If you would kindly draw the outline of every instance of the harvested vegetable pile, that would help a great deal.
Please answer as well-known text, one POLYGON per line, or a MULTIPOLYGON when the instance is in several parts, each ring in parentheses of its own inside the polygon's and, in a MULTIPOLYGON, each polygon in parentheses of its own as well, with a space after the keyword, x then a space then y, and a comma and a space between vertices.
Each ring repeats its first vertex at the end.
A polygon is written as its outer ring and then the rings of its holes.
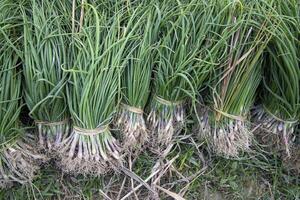
POLYGON ((176 194, 162 187, 167 187, 169 179, 163 178, 165 174, 176 174, 180 179, 179 183, 187 181, 189 186, 202 174, 200 167, 190 182, 173 165, 180 163, 180 169, 185 167, 186 156, 181 157, 187 143, 195 146, 196 150, 191 150, 191 156, 197 152, 199 156, 192 163, 203 162, 204 169, 208 167, 203 158, 216 158, 230 162, 239 160, 245 156, 258 152, 269 142, 265 138, 273 138, 280 150, 280 158, 285 157, 284 161, 298 160, 300 107, 300 5, 298 1, 270 0, 223 0, 144 0, 140 1, 120 0, 77 0, 55 1, 24 0, 17 4, 10 0, 1 0, 0 6, 0 188, 9 187, 17 184, 31 183, 41 165, 44 170, 49 163, 56 171, 69 177, 100 178, 110 176, 119 178, 125 176, 120 185, 119 198, 125 188, 129 191, 124 198, 134 195, 136 199, 144 197, 135 192, 142 186, 151 198, 160 199, 160 191, 175 199, 180 199, 186 188, 176 194), (146 180, 138 175, 148 173, 146 180), (139 186, 134 186, 134 181, 139 182, 139 186))

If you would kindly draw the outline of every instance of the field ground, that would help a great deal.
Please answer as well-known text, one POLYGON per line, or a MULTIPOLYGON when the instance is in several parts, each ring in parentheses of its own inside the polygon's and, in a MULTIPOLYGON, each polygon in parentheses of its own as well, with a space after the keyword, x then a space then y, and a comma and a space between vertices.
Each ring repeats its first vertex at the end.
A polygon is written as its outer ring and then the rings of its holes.
MULTIPOLYGON (((300 167, 300 148, 295 148, 293 153, 293 159, 287 160, 282 159, 280 151, 276 151, 270 152, 270 147, 254 144, 254 150, 245 154, 237 160, 231 160, 217 157, 207 151, 205 143, 196 142, 191 137, 187 136, 181 139, 178 139, 166 159, 162 160, 163 166, 165 170, 160 180, 159 186, 168 191, 158 188, 162 199, 171 199, 169 191, 183 195, 185 199, 300 199, 300 181, 299 177, 300 167)), ((133 188, 141 184, 125 175, 121 172, 117 173, 112 173, 102 177, 98 178, 78 176, 76 178, 70 175, 63 174, 54 168, 53 163, 42 166, 42 170, 32 184, 23 186, 17 185, 13 188, 1 191, 0 194, 1 199, 104 199, 105 195, 113 199, 122 198, 133 188)), ((150 176, 153 167, 157 161, 157 158, 145 150, 133 164, 135 173, 145 180, 150 176)), ((140 199, 152 194, 144 187, 140 188, 127 199, 140 199)))

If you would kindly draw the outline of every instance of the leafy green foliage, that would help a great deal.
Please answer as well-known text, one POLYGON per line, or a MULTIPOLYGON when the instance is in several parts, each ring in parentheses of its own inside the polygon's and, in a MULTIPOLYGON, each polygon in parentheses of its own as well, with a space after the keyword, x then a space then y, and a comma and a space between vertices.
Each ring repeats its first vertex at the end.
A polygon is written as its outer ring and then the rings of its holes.
POLYGON ((193 72, 197 66, 197 56, 205 38, 205 34, 209 25, 203 20, 210 19, 211 15, 210 6, 206 9, 204 2, 200 1, 192 1, 188 3, 184 2, 184 3, 172 1, 163 1, 160 6, 162 14, 162 21, 160 29, 160 45, 158 49, 158 57, 154 71, 155 72, 154 85, 154 94, 169 101, 178 101, 183 100, 187 97, 195 98, 198 89, 194 87, 198 81, 196 75, 191 73, 193 72))
POLYGON ((299 4, 295 1, 277 1, 274 9, 280 19, 280 22, 268 49, 265 61, 262 98, 263 100, 263 104, 267 112, 283 120, 290 120, 292 121, 300 119, 300 72, 299 57, 300 55, 299 50, 300 46, 299 42, 300 30, 300 21, 299 4))
POLYGON ((18 129, 19 120, 18 120, 21 108, 21 75, 18 69, 19 59, 17 45, 18 40, 17 27, 18 18, 15 17, 18 11, 13 4, 13 3, 7 0, 8 1, 1 1, 0 6, 0 73, 0 141, 1 145, 5 145, 13 140, 18 139, 17 135, 19 134, 18 129))
POLYGON ((126 45, 128 41, 132 37, 132 32, 121 27, 120 23, 122 20, 122 13, 117 14, 111 18, 107 18, 106 13, 97 13, 96 9, 92 7, 85 17, 85 21, 81 30, 73 35, 70 53, 72 57, 72 63, 66 71, 69 73, 70 77, 68 81, 68 102, 73 121, 76 126, 92 129, 110 122, 115 111, 118 100, 117 98, 120 91, 120 80, 122 71, 126 63, 131 51, 126 45))
POLYGON ((0 54, 0 104, 0 141, 3 146, 5 144, 15 137, 18 133, 17 128, 20 120, 18 120, 21 108, 21 78, 20 74, 17 70, 17 63, 19 59, 14 50, 13 50, 5 45, 2 45, 6 48, 5 50, 1 49, 0 54))
POLYGON ((23 32, 24 42, 24 51, 23 58, 24 64, 23 71, 25 79, 24 83, 25 97, 26 103, 30 110, 30 114, 35 120, 46 121, 60 121, 65 119, 68 115, 65 92, 66 78, 62 68, 67 66, 68 57, 66 45, 69 43, 64 30, 64 18, 57 13, 57 7, 55 7, 54 3, 47 2, 43 2, 32 0, 30 3, 30 9, 23 8, 23 12, 24 28, 23 32))
POLYGON ((261 79, 262 55, 268 43, 272 36, 272 32, 276 27, 276 21, 272 15, 268 12, 266 3, 264 2, 256 3, 252 2, 248 3, 244 1, 242 5, 234 3, 227 6, 229 13, 225 16, 229 17, 224 21, 225 29, 220 33, 221 39, 227 42, 226 48, 216 49, 218 51, 224 52, 224 56, 218 59, 213 63, 220 63, 215 67, 212 85, 212 98, 213 107, 216 111, 216 115, 214 117, 218 122, 222 117, 237 118, 247 116, 255 98, 256 91, 261 79))
POLYGON ((142 4, 131 11, 129 9, 129 20, 133 17, 135 18, 133 23, 138 25, 134 31, 137 36, 129 45, 133 49, 132 55, 128 61, 123 73, 122 80, 122 86, 124 97, 124 101, 131 106, 134 106, 143 109, 147 102, 150 92, 150 85, 152 70, 154 66, 157 53, 156 49, 161 16, 160 11, 154 3, 147 6, 142 4), (136 16, 130 16, 132 12, 136 16))

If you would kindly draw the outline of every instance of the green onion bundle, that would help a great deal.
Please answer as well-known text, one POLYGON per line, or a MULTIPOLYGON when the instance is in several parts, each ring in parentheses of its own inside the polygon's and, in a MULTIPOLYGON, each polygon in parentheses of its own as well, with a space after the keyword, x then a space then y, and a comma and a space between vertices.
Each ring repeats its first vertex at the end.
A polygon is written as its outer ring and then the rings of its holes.
POLYGON ((18 48, 19 32, 19 20, 14 16, 19 16, 19 13, 15 6, 9 1, 1 1, 0 6, 0 86, 0 148, 0 188, 8 187, 15 183, 20 183, 22 184, 30 182, 39 168, 36 161, 41 158, 30 144, 33 142, 33 138, 29 134, 25 135, 25 130, 21 126, 19 119, 20 113, 22 107, 21 96, 21 73, 19 69, 19 52, 18 48))
POLYGON ((187 3, 183 3, 172 1, 163 1, 160 6, 162 14, 162 20, 160 28, 160 45, 158 48, 158 55, 154 72, 153 95, 150 104, 150 112, 147 119, 151 133, 151 142, 155 148, 157 146, 164 147, 170 145, 174 135, 179 133, 185 125, 185 104, 187 101, 187 97, 195 98, 196 94, 194 87, 195 81, 191 74, 196 66, 197 61, 196 57, 200 47, 198 40, 199 38, 197 26, 197 17, 196 13, 201 13, 201 9, 206 9, 198 1, 194 1, 187 3))
POLYGON ((48 1, 38 1, 32 0, 29 4, 29 9, 23 8, 24 33, 24 70, 23 70, 25 81, 24 80, 25 100, 30 111, 30 115, 35 121, 39 139, 39 147, 41 150, 51 154, 56 150, 59 144, 69 131, 70 126, 65 87, 66 83, 66 76, 62 69, 67 65, 68 58, 66 46, 68 45, 67 37, 65 36, 64 17, 58 14, 55 4, 48 1))
MULTIPOLYGON (((148 138, 148 132, 144 118, 144 111, 150 92, 150 87, 151 75, 155 60, 155 43, 157 38, 159 23, 159 16, 154 5, 146 6, 139 6, 134 10, 137 10, 135 15, 134 24, 139 24, 134 31, 136 35, 141 36, 134 39, 129 45, 133 50, 132 54, 124 70, 122 78, 122 86, 123 100, 121 104, 119 113, 118 114, 117 125, 122 132, 123 148, 131 150, 137 149, 143 145, 148 138)), ((134 18, 131 15, 130 18, 134 18)))
POLYGON ((21 108, 22 107, 20 102, 21 96, 21 78, 20 73, 16 70, 18 58, 13 50, 7 49, 4 51, 0 51, 1 55, 0 62, 1 66, 0 79, 1 77, 0 90, 1 102, 0 108, 1 130, 0 175, 0 188, 11 186, 13 182, 17 182, 23 184, 31 181, 39 168, 35 160, 41 158, 30 144, 35 140, 29 135, 25 135, 24 130, 20 128, 19 116, 21 108))
POLYGON ((85 5, 85 13, 82 25, 78 33, 73 30, 73 35, 70 52, 72 56, 72 62, 68 68, 69 78, 67 86, 67 93, 69 109, 73 123, 71 133, 62 143, 60 147, 59 154, 60 159, 58 163, 62 170, 74 174, 89 174, 100 175, 121 164, 120 149, 118 142, 111 133, 110 124, 114 116, 119 99, 121 74, 124 67, 130 54, 126 46, 127 42, 130 38, 130 33, 126 27, 121 27, 122 13, 118 13, 109 19, 105 12, 98 13, 94 6, 85 5))
POLYGON ((299 63, 300 51, 300 45, 299 41, 300 37, 300 27, 299 2, 295 1, 278 1, 274 5, 280 19, 280 23, 274 37, 268 46, 266 54, 266 59, 264 63, 263 82, 261 97, 262 105, 257 107, 254 112, 254 120, 262 129, 258 131, 265 131, 273 133, 281 138, 285 147, 286 153, 289 158, 290 154, 290 149, 295 128, 299 124, 300 112, 300 67, 299 63))
POLYGON ((202 136, 207 138, 209 143, 217 154, 227 157, 237 157, 240 151, 248 150, 251 144, 252 134, 250 130, 249 115, 249 111, 254 102, 256 91, 261 79, 262 55, 268 42, 272 36, 272 30, 275 23, 267 9, 267 4, 263 2, 238 2, 240 3, 232 2, 226 5, 223 9, 227 9, 223 24, 227 27, 218 33, 220 40, 227 41, 229 45, 214 49, 216 54, 224 53, 213 62, 218 64, 214 70, 213 79, 210 86, 211 88, 212 98, 208 100, 209 108, 206 112, 203 111, 204 115, 201 122, 202 132, 202 136))

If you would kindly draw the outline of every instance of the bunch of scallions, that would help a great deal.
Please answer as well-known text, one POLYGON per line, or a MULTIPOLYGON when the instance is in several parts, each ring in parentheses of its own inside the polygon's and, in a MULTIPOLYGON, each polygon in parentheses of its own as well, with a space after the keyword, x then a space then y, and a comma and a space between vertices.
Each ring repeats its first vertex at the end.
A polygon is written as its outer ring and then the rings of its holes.
POLYGON ((150 92, 150 86, 152 71, 157 53, 155 48, 157 39, 160 20, 160 15, 155 6, 155 4, 147 4, 147 6, 143 4, 132 8, 128 8, 128 19, 133 20, 133 24, 138 24, 134 34, 140 36, 129 42, 128 46, 133 49, 132 55, 129 59, 124 70, 122 77, 122 100, 118 114, 116 124, 121 131, 122 137, 122 146, 125 151, 130 151, 139 150, 144 143, 148 140, 148 132, 144 116, 144 109, 147 103, 150 92))
POLYGON ((235 2, 229 1, 225 1, 218 4, 223 10, 223 22, 219 24, 225 28, 215 33, 220 37, 219 41, 227 41, 221 45, 216 45, 220 47, 211 49, 211 55, 222 55, 215 57, 213 63, 215 64, 214 71, 210 85, 211 97, 206 99, 209 108, 203 109, 200 124, 200 135, 208 140, 208 143, 212 150, 219 155, 226 157, 238 157, 239 152, 249 150, 253 136, 250 126, 249 117, 249 112, 253 104, 258 86, 261 80, 262 62, 262 55, 267 45, 271 38, 277 23, 272 11, 269 7, 267 1, 252 2, 244 1, 235 2))
POLYGON ((38 146, 41 151, 50 155, 54 154, 61 141, 66 137, 70 129, 69 114, 67 107, 66 88, 66 74, 62 69, 66 67, 68 60, 67 48, 68 42, 65 32, 66 25, 65 24, 64 16, 58 13, 57 5, 54 2, 30 0, 27 5, 23 9, 23 19, 24 27, 23 31, 24 43, 23 65, 25 101, 30 111, 30 116, 34 119, 36 128, 38 133, 38 146))
MULTIPOLYGON (((264 64, 262 93, 260 94, 262 105, 256 107, 254 111, 254 119, 260 128, 262 128, 257 130, 265 134, 274 134, 280 138, 284 147, 287 157, 291 157, 290 149, 296 136, 295 130, 300 118, 300 67, 299 63, 300 51, 300 45, 299 41, 300 37, 300 7, 299 2, 295 0, 289 1, 279 1, 274 3, 274 7, 280 20, 278 28, 274 34, 275 35, 268 46, 266 54, 266 58, 264 64)), ((279 141, 272 141, 277 143, 279 141)))
POLYGON ((189 98, 195 101, 197 92, 195 86, 200 79, 194 75, 196 70, 200 71, 197 65, 198 62, 197 57, 200 49, 205 38, 205 34, 208 24, 204 22, 206 17, 210 18, 209 6, 207 12, 205 11, 206 7, 205 1, 196 1, 184 2, 164 0, 159 6, 162 14, 162 21, 160 25, 160 30, 159 34, 160 38, 157 57, 154 70, 153 91, 150 103, 150 111, 147 119, 151 133, 151 143, 154 151, 158 153, 171 145, 174 138, 185 126, 185 117, 186 115, 185 108, 189 98))
POLYGON ((4 188, 12 186, 15 183, 25 184, 31 181, 39 167, 36 161, 41 158, 37 153, 32 145, 33 142, 33 137, 26 133, 19 120, 19 117, 22 106, 21 95, 22 97, 21 86, 20 55, 19 44, 20 34, 20 26, 19 11, 12 1, 6 0, 0 2, 0 145, 0 188, 4 188))
MULTIPOLYGON (((80 16, 84 16, 77 22, 73 20, 73 31, 69 54, 72 59, 72 61, 66 70, 69 76, 67 86, 67 100, 73 124, 72 123, 71 133, 62 142, 59 149, 59 159, 58 164, 62 170, 69 173, 86 175, 91 174, 96 175, 100 175, 113 168, 117 167, 121 164, 120 148, 118 142, 112 134, 110 127, 113 118, 120 98, 120 85, 122 72, 132 51, 126 44, 133 38, 134 27, 129 29, 121 25, 122 17, 126 15, 120 11, 111 16, 104 11, 98 11, 92 5, 84 4, 81 10, 80 16)), ((133 20, 129 20, 126 26, 131 27, 133 20)), ((74 8, 73 12, 77 11, 74 8)))

